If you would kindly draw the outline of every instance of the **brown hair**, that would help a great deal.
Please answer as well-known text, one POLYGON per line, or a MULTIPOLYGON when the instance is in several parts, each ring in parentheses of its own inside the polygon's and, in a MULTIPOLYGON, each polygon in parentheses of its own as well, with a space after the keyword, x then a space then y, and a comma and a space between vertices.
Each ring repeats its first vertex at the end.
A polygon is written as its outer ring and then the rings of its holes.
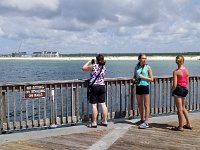
POLYGON ((146 54, 141 54, 138 56, 138 60, 141 59, 142 56, 146 56, 146 54))
MULTIPOLYGON (((141 54, 138 56, 138 60, 141 59, 142 56, 146 56, 146 54, 141 54)), ((140 63, 139 61, 137 65, 138 65, 139 67, 140 63)))
POLYGON ((104 65, 105 65, 106 61, 105 63, 104 56, 102 54, 98 54, 96 57, 97 64, 104 65))
POLYGON ((182 65, 184 63, 184 59, 183 55, 180 55, 176 56, 176 61, 177 65, 182 65))

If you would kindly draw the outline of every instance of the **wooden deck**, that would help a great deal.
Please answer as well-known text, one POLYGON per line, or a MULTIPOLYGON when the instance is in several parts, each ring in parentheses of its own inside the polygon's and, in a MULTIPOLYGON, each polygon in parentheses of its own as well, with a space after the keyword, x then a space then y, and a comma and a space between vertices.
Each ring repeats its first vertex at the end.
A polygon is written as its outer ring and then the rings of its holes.
MULTIPOLYGON (((150 128, 146 129, 139 129, 131 124, 135 121, 130 122, 126 121, 120 122, 122 127, 128 125, 127 131, 113 143, 107 148, 110 150, 123 150, 132 149, 136 150, 151 149, 156 150, 160 149, 173 150, 188 150, 192 149, 196 150, 200 150, 200 117, 192 118, 193 130, 189 130, 185 129, 183 132, 170 130, 171 127, 177 125, 176 121, 170 122, 171 120, 160 123, 151 121, 150 128)), ((87 130, 86 132, 67 134, 63 133, 63 135, 52 136, 43 138, 33 139, 29 139, 21 141, 19 140, 12 142, 6 142, 0 145, 0 150, 60 150, 64 150, 68 149, 73 150, 80 150, 87 149, 96 143, 101 139, 112 132, 118 128, 115 123, 108 126, 110 127, 99 127, 99 125, 97 129, 88 129, 85 127, 81 127, 87 130)), ((94 147, 94 149, 98 150, 99 149, 94 147)), ((70 130, 68 127, 66 130, 70 130)), ((17 136, 17 134, 13 136, 17 136)), ((0 135, 1 136, 5 135, 0 135)))
POLYGON ((148 129, 139 129, 135 127, 131 127, 127 133, 122 137, 115 142, 109 149, 110 150, 123 150, 132 149, 137 150, 141 149, 142 150, 149 149, 156 150, 160 149, 173 150, 184 150, 188 149, 189 150, 191 149, 196 150, 200 150, 200 119, 198 120, 192 120, 193 126, 193 130, 189 130, 185 129, 183 132, 179 131, 174 131, 170 130, 172 126, 173 125, 177 125, 177 122, 171 122, 163 124, 152 123, 150 128, 148 129))
POLYGON ((99 131, 93 130, 92 132, 80 133, 73 134, 69 135, 64 135, 53 137, 44 138, 35 140, 30 140, 13 142, 1 145, 0 148, 2 150, 68 150, 66 149, 75 150, 81 150, 85 149, 97 141, 103 136, 107 134, 108 134, 109 130, 97 130, 99 131))

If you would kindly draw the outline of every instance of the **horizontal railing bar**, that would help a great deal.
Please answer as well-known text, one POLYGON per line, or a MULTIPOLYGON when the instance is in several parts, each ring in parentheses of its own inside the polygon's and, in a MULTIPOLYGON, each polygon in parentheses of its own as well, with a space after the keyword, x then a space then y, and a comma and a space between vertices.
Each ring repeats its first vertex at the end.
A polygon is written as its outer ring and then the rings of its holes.
MULTIPOLYGON (((87 79, 76 79, 72 80, 56 80, 40 81, 26 82, 14 83, 16 82, 0 83, 0 86, 3 86, 1 87, 5 86, 9 87, 10 86, 15 86, 26 85, 24 86, 33 85, 38 85, 38 84, 42 85, 59 84, 74 83, 85 83, 85 81, 89 80, 87 79)), ((121 77, 117 77, 115 78, 105 78, 105 81, 109 82, 112 81, 123 81, 130 80, 133 78, 121 77)), ((161 79, 167 79, 172 78, 172 76, 168 76, 169 75, 165 76, 154 76, 154 80, 161 79)), ((198 76, 191 76, 188 78, 200 78, 200 76, 196 75, 198 76)))

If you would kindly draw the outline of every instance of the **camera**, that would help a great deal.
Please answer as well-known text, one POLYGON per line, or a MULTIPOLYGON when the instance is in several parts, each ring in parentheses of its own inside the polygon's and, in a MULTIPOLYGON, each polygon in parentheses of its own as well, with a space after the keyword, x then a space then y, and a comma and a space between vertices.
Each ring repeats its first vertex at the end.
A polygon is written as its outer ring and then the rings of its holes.
POLYGON ((135 79, 135 81, 133 81, 133 84, 139 84, 141 80, 142 79, 139 78, 135 79))
POLYGON ((95 59, 92 59, 91 62, 91 64, 95 64, 95 59))

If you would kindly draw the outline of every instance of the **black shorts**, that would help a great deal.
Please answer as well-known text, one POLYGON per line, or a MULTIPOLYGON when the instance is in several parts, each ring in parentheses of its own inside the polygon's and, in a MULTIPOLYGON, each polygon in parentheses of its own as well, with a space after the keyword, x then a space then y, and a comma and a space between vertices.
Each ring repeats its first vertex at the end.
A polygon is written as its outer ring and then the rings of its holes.
POLYGON ((136 94, 138 95, 149 94, 149 85, 145 86, 141 85, 140 86, 136 86, 136 94))
POLYGON ((105 85, 93 85, 91 89, 90 98, 90 103, 93 104, 100 103, 104 103, 105 101, 105 85))
POLYGON ((173 96, 186 97, 188 93, 188 89, 186 87, 179 85, 178 84, 176 88, 172 93, 173 96))

